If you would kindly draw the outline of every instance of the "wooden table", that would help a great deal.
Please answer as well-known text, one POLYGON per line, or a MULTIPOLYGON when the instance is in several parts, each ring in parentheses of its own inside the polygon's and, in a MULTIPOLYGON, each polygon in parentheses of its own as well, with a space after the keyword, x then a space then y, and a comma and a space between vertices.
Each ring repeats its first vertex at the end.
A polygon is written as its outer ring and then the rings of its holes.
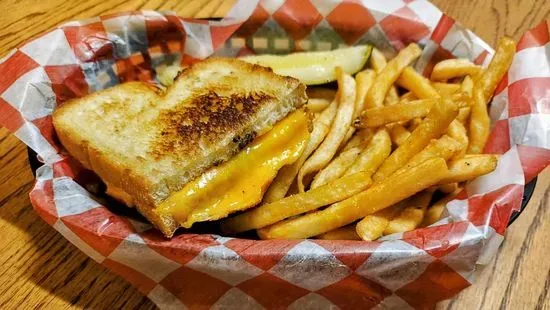
MULTIPOLYGON (((89 259, 39 218, 32 208, 28 197, 33 181, 27 158, 26 147, 4 129, 0 128, 0 264, 0 309, 45 308, 154 308, 153 304, 125 281, 89 259)), ((506 238, 496 257, 480 274, 474 285, 467 289, 455 300, 442 303, 440 308, 457 309, 550 309, 550 243, 547 238, 550 233, 550 170, 546 170, 539 178, 535 193, 527 209, 515 223, 508 229, 506 238)), ((61 0, 34 1, 30 0, 0 0, 0 57, 27 39, 65 21, 84 18, 119 11, 144 9, 163 10, 173 10, 182 16, 206 17, 223 15, 234 1, 204 0, 176 1, 172 3, 158 0, 116 1, 91 0, 87 1, 61 0)), ((518 39, 522 33, 550 16, 550 2, 543 0, 434 0, 435 4, 445 12, 461 22, 494 46, 499 37, 505 35, 518 39)))

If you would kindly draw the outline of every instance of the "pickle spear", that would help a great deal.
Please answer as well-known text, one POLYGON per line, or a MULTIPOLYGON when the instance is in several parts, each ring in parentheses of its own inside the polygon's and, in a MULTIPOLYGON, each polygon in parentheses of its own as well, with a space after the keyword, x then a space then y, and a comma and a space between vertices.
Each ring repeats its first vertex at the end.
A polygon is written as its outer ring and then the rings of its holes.
POLYGON ((367 44, 358 46, 327 51, 301 52, 284 55, 255 55, 242 57, 239 59, 252 63, 272 68, 275 73, 285 76, 290 76, 298 79, 306 85, 315 85, 327 83, 336 80, 336 74, 335 67, 340 66, 346 74, 353 74, 361 70, 366 63, 371 53, 372 47, 367 44))

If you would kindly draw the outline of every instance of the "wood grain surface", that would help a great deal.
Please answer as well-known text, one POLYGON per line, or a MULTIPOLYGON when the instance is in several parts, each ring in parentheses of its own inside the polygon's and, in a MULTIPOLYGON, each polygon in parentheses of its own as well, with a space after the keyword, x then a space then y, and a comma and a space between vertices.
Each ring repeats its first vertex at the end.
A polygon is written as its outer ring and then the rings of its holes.
MULTIPOLYGON (((136 308, 154 308, 153 304, 125 281, 89 259, 44 222, 33 212, 28 196, 33 183, 33 177, 28 165, 26 147, 4 129, 0 127, 0 240, 0 309, 51 308, 91 308, 95 309, 136 308)), ((438 308, 447 309, 550 309, 550 243, 548 239, 550 232, 550 170, 546 170, 540 177, 533 197, 526 210, 508 230, 504 242, 493 261, 481 271, 475 283, 453 300, 441 303, 438 308)), ((90 17, 117 11, 144 9, 176 11, 179 15, 200 17, 223 16, 234 1, 210 0, 172 1, 148 0, 135 1, 113 0, 109 1, 99 0, 78 1, 74 0, 0 0, 0 56, 32 37, 64 21, 90 17)), ((544 0, 433 0, 439 8, 468 27, 493 46, 499 37, 505 35, 518 39, 522 33, 550 16, 550 1, 544 0)))

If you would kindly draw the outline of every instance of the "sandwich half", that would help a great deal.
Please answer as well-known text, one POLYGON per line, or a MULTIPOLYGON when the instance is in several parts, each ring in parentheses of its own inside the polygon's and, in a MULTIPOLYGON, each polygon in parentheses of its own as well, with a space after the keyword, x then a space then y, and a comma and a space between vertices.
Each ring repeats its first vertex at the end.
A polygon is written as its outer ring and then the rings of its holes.
POLYGON ((129 205, 133 206, 169 238, 180 225, 188 227, 197 221, 214 220, 256 204, 280 167, 293 161, 298 157, 308 137, 308 116, 303 110, 294 111, 306 103, 305 85, 293 78, 276 75, 270 69, 234 59, 211 58, 185 69, 165 92, 149 84, 138 82, 129 82, 64 103, 53 112, 53 123, 60 140, 69 153, 86 167, 98 174, 107 185, 107 193, 129 205), (244 179, 255 176, 254 180, 242 183, 244 179), (241 188, 237 195, 236 186, 241 188))

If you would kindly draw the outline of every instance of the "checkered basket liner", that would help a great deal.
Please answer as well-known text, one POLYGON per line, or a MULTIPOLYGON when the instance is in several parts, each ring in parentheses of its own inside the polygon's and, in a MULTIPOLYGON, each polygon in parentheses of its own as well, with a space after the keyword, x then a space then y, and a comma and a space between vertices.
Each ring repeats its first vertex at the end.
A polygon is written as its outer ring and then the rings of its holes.
POLYGON ((430 227, 385 237, 378 242, 304 240, 247 240, 208 234, 179 234, 168 241, 149 224, 132 217, 122 216, 93 194, 98 191, 97 184, 90 182, 90 173, 63 152, 52 127, 51 112, 65 101, 130 80, 156 81, 156 68, 173 63, 189 64, 214 54, 233 57, 258 53, 285 53, 304 50, 322 50, 367 43, 373 44, 390 56, 410 42, 418 42, 424 49, 415 69, 427 74, 438 60, 455 57, 465 57, 486 66, 494 51, 479 38, 425 0, 373 0, 353 1, 331 0, 285 0, 251 1, 239 0, 222 21, 206 21, 181 18, 170 12, 137 11, 113 14, 64 24, 23 44, 0 61, 0 123, 35 151, 44 165, 37 170, 36 183, 30 195, 34 207, 41 217, 92 259, 125 278, 161 308, 289 308, 298 309, 349 308, 425 308, 452 297, 472 283, 477 265, 487 263, 499 247, 511 213, 520 207, 524 184, 534 178, 550 161, 550 39, 547 21, 522 36, 510 71, 500 84, 491 106, 492 131, 486 152, 502 154, 496 170, 469 183, 461 194, 448 204, 441 220, 430 227))

